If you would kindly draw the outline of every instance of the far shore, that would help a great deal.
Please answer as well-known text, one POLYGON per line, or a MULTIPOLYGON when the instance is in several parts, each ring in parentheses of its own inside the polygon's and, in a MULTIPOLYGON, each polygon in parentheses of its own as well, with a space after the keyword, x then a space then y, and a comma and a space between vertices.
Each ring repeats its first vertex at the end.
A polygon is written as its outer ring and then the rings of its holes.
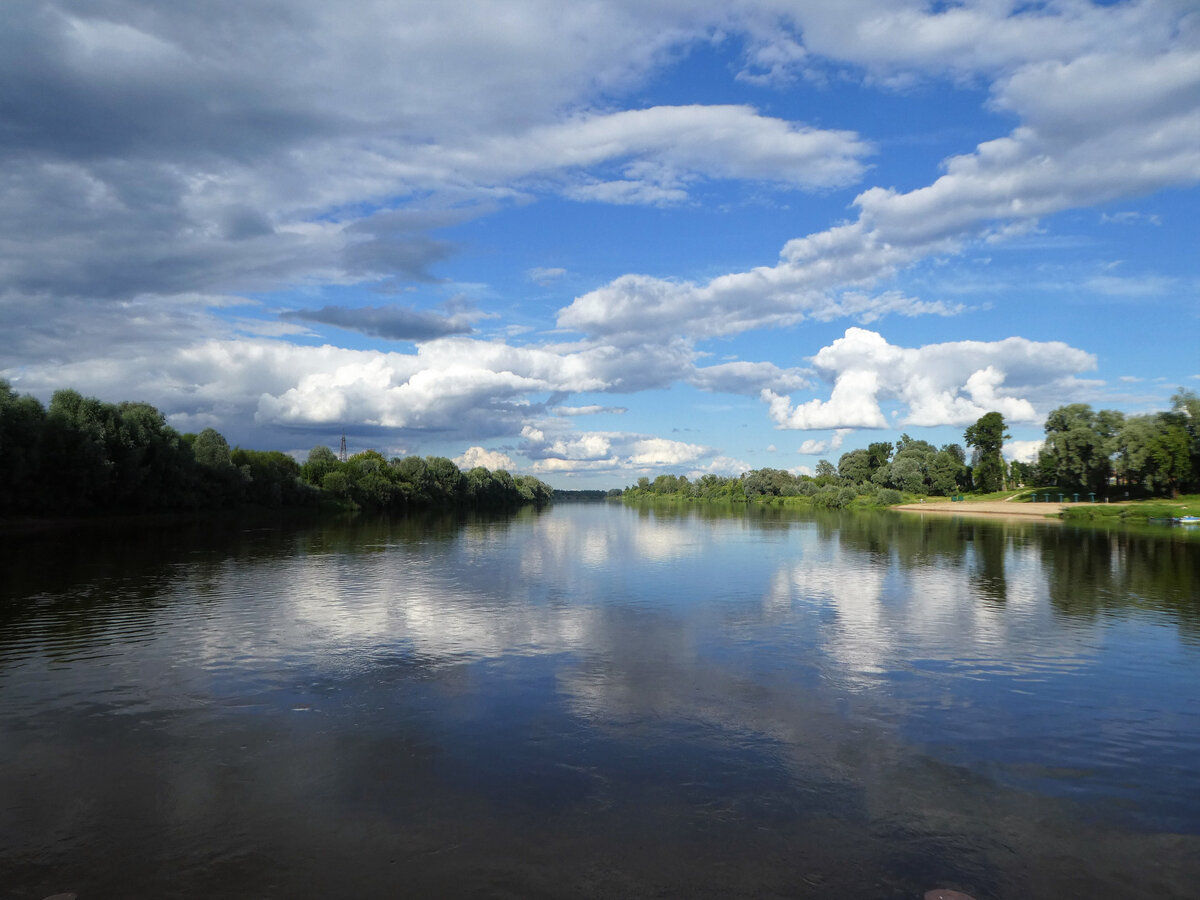
POLYGON ((938 500, 903 504, 891 508, 912 512, 969 515, 979 515, 993 517, 1010 517, 1047 519, 1051 521, 1061 521, 1058 517, 1064 509, 1077 504, 1050 502, 1026 502, 999 500, 973 501, 969 500, 963 501, 938 500))

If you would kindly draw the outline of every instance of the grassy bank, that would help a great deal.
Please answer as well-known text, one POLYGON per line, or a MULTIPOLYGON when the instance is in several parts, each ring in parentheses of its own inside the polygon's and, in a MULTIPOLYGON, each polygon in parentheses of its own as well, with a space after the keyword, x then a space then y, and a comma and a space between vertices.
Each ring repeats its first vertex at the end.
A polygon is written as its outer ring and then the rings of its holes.
POLYGON ((1143 523, 1150 521, 1164 519, 1173 519, 1185 516, 1200 516, 1200 494, 1180 496, 1174 499, 1162 499, 1104 504, 1080 504, 1067 507, 1062 514, 1063 518, 1069 520, 1107 520, 1143 523))

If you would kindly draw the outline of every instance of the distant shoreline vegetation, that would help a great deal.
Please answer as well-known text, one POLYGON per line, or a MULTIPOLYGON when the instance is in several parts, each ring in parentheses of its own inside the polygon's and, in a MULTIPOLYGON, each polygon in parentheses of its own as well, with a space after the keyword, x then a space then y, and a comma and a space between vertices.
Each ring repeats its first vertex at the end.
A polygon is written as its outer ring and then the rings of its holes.
POLYGON ((465 472, 448 458, 411 456, 387 459, 375 449, 358 453, 343 462, 326 446, 314 447, 303 465, 283 452, 231 448, 224 437, 212 427, 195 434, 180 434, 168 425, 162 413, 148 403, 106 403, 71 390, 56 391, 47 409, 34 397, 17 395, 8 383, 0 379, 0 516, 43 516, 229 509, 246 507, 362 509, 388 511, 429 508, 500 509, 551 502, 553 489, 536 477, 477 467, 465 472))
POLYGON ((1008 494, 1019 489, 1042 489, 1067 496, 1100 501, 1165 498, 1200 492, 1200 399, 1193 391, 1182 390, 1172 397, 1171 411, 1132 416, 1110 410, 1094 411, 1088 404, 1071 404, 1051 411, 1044 425, 1046 439, 1035 461, 1005 463, 1000 451, 1008 436, 1002 414, 990 411, 965 430, 964 440, 972 452, 969 462, 964 446, 954 443, 939 447, 903 434, 897 442, 877 442, 842 455, 836 467, 829 460, 820 460, 812 476, 767 467, 728 477, 707 474, 694 481, 674 474, 642 479, 618 494, 627 501, 654 500, 784 503, 836 510, 850 506, 893 506, 914 498, 1008 494))

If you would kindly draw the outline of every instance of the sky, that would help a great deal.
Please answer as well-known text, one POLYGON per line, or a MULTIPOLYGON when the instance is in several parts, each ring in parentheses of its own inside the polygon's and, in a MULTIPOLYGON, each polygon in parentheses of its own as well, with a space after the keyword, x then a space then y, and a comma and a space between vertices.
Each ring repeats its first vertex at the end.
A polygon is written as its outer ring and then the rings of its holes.
POLYGON ((1009 423, 1008 458, 1030 458, 1049 410, 1074 402, 1136 414, 1167 409, 1178 389, 1200 390, 1200 2, 1185 0, 924 3, 907 0, 572 0, 320 3, 316 0, 5 0, 0 24, 0 378, 46 402, 56 389, 154 404, 181 433, 215 427, 234 445, 305 455, 315 445, 426 455, 536 476, 559 488, 617 488, 663 473, 733 475, 762 466, 811 473, 818 461, 906 433, 941 446, 990 410, 1009 423))

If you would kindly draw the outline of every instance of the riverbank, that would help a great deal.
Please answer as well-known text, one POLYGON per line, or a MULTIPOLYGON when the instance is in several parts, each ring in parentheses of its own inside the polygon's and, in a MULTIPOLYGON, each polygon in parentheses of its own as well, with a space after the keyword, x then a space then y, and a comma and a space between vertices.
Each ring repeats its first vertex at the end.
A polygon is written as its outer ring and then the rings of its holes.
POLYGON ((901 511, 942 514, 975 515, 994 517, 1039 518, 1057 521, 1063 510, 1072 504, 1049 502, 1021 502, 1001 500, 955 501, 939 500, 903 504, 892 507, 901 511))
POLYGON ((1088 503, 1028 502, 1018 499, 1021 495, 1013 495, 1010 499, 998 498, 960 501, 930 500, 901 504, 891 508, 909 512, 929 512, 939 514, 970 515, 1027 519, 1038 518, 1051 521, 1128 523, 1141 524, 1177 520, 1182 517, 1200 515, 1200 498, 1195 495, 1182 496, 1174 499, 1123 501, 1112 503, 1088 503))

